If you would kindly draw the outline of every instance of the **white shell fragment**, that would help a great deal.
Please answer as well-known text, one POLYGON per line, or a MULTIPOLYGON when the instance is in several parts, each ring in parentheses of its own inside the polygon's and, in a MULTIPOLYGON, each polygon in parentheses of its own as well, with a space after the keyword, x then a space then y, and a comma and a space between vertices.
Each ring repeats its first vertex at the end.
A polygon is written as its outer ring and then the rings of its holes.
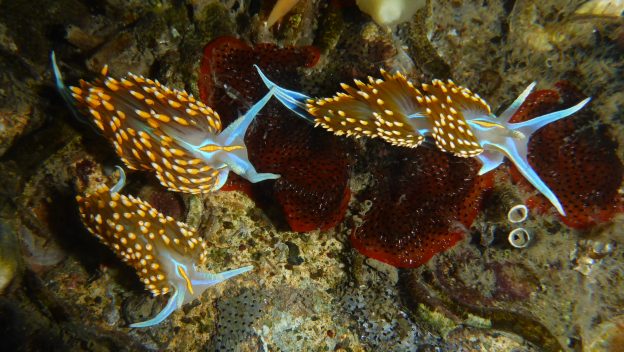
POLYGON ((524 228, 520 227, 515 229, 510 232, 508 236, 508 240, 511 245, 516 248, 523 248, 527 247, 530 242, 532 238, 531 234, 524 228))
POLYGON ((525 204, 520 204, 513 206, 508 212, 507 217, 509 222, 512 223, 519 223, 525 221, 528 217, 529 211, 525 204))

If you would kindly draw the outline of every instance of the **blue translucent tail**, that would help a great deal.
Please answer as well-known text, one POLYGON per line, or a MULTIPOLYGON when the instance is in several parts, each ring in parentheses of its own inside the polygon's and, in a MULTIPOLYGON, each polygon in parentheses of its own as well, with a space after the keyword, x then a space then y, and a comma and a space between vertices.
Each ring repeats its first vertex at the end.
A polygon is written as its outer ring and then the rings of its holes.
POLYGON ((119 174, 119 179, 117 183, 110 189, 110 193, 112 194, 114 193, 118 193, 122 190, 126 183, 126 176, 125 172, 123 168, 118 165, 114 167, 118 170, 119 174))
POLYGON ((280 87, 269 79, 261 70, 257 65, 254 65, 263 82, 269 90, 274 90, 274 96, 285 106, 308 122, 313 123, 314 119, 307 111, 306 106, 307 101, 310 97, 295 91, 290 90, 280 87))
MULTIPOLYGON (((64 84, 62 75, 59 69, 54 50, 50 55, 51 63, 53 71, 55 81, 55 85, 59 93, 63 99, 69 107, 72 113, 77 120, 83 123, 87 123, 83 118, 82 114, 78 110, 75 104, 75 101, 70 92, 69 88, 64 84)), ((101 135, 101 132, 93 127, 93 129, 96 133, 101 135)))
POLYGON ((65 85, 63 81, 62 75, 58 66, 56 59, 55 53, 53 50, 50 55, 51 62, 55 80, 55 84, 59 92, 63 97, 68 104, 73 105, 73 100, 70 93, 68 88, 65 85))
POLYGON ((51 61, 55 82, 56 87, 62 97, 70 108, 72 112, 77 118, 79 120, 81 120, 80 115, 77 110, 74 104, 74 100, 70 92, 68 87, 64 84, 62 75, 58 66, 56 59, 55 53, 53 50, 50 55, 51 61))

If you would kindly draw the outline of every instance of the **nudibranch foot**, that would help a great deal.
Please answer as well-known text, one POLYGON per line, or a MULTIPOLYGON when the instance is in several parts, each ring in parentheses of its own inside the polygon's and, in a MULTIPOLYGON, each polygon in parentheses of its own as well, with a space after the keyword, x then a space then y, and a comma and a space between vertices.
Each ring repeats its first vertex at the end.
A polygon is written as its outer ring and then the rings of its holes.
POLYGON ((495 169, 503 163, 505 155, 496 151, 489 150, 485 150, 476 157, 481 161, 482 165, 478 173, 479 176, 483 175, 495 169))
POLYGON ((148 327, 160 323, 178 308, 198 297, 208 288, 233 277, 252 270, 253 266, 247 266, 214 274, 204 272, 197 269, 207 260, 207 247, 202 237, 198 236, 195 229, 184 223, 163 214, 141 199, 119 193, 125 184, 125 174, 123 168, 117 167, 120 173, 120 179, 111 190, 103 184, 94 192, 84 197, 76 196, 80 211, 81 218, 86 228, 102 242, 114 251, 117 256, 135 269, 141 280, 154 296, 163 294, 172 293, 164 309, 153 318, 143 322, 131 324, 130 327, 148 327))

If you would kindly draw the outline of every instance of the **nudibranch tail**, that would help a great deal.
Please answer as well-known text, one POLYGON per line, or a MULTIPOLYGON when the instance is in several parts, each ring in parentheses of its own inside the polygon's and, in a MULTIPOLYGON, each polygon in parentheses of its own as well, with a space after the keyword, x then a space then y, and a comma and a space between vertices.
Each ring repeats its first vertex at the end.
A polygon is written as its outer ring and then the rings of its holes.
POLYGON ((119 179, 117 183, 110 190, 110 194, 116 193, 120 193, 123 188, 125 185, 127 180, 125 170, 120 166, 116 165, 115 167, 118 171, 119 175, 119 179))
POLYGON ((249 160, 244 139, 244 134, 254 118, 274 93, 270 92, 231 127, 223 131, 219 114, 183 90, 171 89, 157 81, 130 73, 125 77, 118 79, 109 76, 107 67, 102 68, 101 77, 92 82, 80 81, 79 87, 72 86, 68 87, 63 83, 54 53, 52 53, 52 64, 57 87, 66 100, 81 111, 89 114, 95 126, 113 145, 117 154, 129 169, 154 171, 161 184, 173 191, 197 194, 218 190, 222 187, 231 170, 252 182, 278 178, 275 174, 257 172, 249 160))
POLYGON ((57 62, 55 53, 53 50, 50 55, 53 72, 55 83, 57 90, 63 99, 69 107, 72 113, 77 120, 82 122, 83 120, 77 110, 69 88, 65 84, 57 62))
POLYGON ((53 50, 50 55, 53 71, 55 82, 57 89, 69 105, 72 105, 72 99, 69 90, 63 81, 62 75, 58 66, 55 53, 53 50))
POLYGON ((132 324, 131 327, 148 327, 159 323, 184 304, 198 297, 207 288, 253 269, 249 266, 214 274, 202 272, 198 268, 207 260, 207 248, 203 238, 197 235, 196 230, 185 224, 159 212, 148 203, 132 196, 126 196, 119 193, 125 181, 124 171, 120 169, 120 181, 111 189, 104 185, 100 186, 95 192, 84 197, 80 196, 76 197, 79 206, 81 218, 86 228, 112 250, 125 262, 134 268, 141 280, 154 295, 173 293, 164 309, 153 318, 143 322, 132 324))
POLYGON ((263 82, 269 90, 272 90, 275 97, 285 106, 308 122, 313 123, 314 121, 313 117, 307 112, 306 103, 310 98, 310 97, 298 92, 286 89, 277 85, 266 76, 257 65, 254 65, 263 82))

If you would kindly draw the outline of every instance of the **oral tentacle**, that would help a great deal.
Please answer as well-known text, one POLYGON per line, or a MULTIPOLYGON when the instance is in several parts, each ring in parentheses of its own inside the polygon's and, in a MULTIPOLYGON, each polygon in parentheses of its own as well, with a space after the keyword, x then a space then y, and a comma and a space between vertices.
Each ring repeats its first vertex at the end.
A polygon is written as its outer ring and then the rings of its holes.
POLYGON ((234 277, 240 275, 249 271, 253 270, 254 266, 247 266, 215 274, 208 273, 195 271, 191 277, 191 282, 194 287, 202 286, 212 286, 234 277))
POLYGON ((575 113, 584 107, 592 98, 587 98, 571 107, 566 109, 553 112, 540 116, 524 122, 516 123, 510 123, 509 126, 512 130, 521 132, 523 134, 529 139, 536 131, 549 124, 569 116, 575 113))
POLYGON ((527 144, 528 140, 523 140, 515 142, 508 138, 507 143, 500 147, 502 147, 504 153, 511 161, 528 182, 532 184, 541 194, 545 196, 561 215, 565 217, 565 211, 560 201, 554 193, 543 181, 528 162, 527 155, 527 144))
POLYGON ((223 146, 240 145, 244 145, 244 138, 247 130, 257 115, 275 93, 278 88, 274 87, 269 89, 269 92, 261 99, 257 102, 242 116, 236 120, 220 133, 217 139, 223 146))
POLYGON ((514 101, 499 117, 500 122, 508 122, 518 110, 530 94, 538 82, 532 82, 514 101))

